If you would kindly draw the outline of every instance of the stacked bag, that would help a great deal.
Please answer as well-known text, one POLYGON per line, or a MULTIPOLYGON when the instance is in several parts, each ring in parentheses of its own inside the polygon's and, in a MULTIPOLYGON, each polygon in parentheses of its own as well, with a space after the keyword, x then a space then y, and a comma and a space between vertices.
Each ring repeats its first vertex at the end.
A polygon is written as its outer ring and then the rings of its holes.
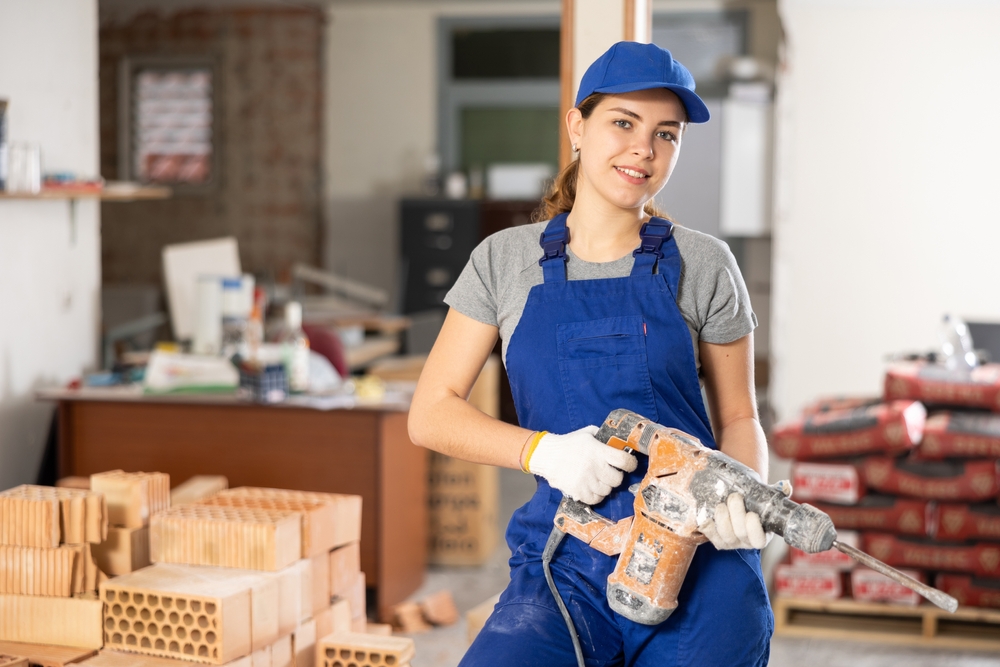
MULTIPOLYGON (((988 410, 1000 410, 1000 365, 988 364, 969 371, 954 371, 925 361, 898 363, 887 370, 883 397, 821 400, 807 407, 798 419, 776 426, 771 443, 777 455, 791 459, 795 501, 811 503, 830 515, 842 541, 853 545, 922 582, 930 583, 969 606, 1000 607, 1000 473, 1000 416, 988 410)), ((921 600, 916 594, 836 551, 809 555, 792 549, 787 563, 778 566, 775 576, 778 595, 834 599, 850 594, 855 600, 915 605, 921 600)))

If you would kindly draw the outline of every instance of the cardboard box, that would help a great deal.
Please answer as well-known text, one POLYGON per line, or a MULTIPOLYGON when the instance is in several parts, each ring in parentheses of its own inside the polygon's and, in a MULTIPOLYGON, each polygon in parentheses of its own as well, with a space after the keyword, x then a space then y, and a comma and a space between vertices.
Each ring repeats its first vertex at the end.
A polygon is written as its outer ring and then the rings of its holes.
MULTIPOLYGON (((851 586, 852 596, 855 600, 865 602, 885 602, 907 606, 917 606, 922 599, 920 595, 882 574, 863 566, 859 566, 851 572, 851 586)), ((926 578, 923 572, 915 570, 902 570, 903 573, 925 584, 926 578)))
POLYGON ((923 440, 915 452, 921 459, 964 458, 1000 458, 1000 415, 980 413, 963 413, 943 412, 932 415, 926 422, 923 440))
POLYGON ((792 597, 816 599, 837 599, 843 596, 843 585, 841 572, 834 567, 822 566, 797 566, 786 564, 779 564, 775 570, 775 586, 777 595, 783 597, 792 597))
POLYGON ((855 505, 847 506, 819 502, 813 503, 816 507, 829 515, 835 526, 839 529, 864 530, 911 535, 922 537, 933 535, 937 524, 937 511, 934 503, 924 500, 908 499, 879 495, 867 495, 855 505))
POLYGON ((812 463, 795 461, 792 467, 792 480, 794 500, 798 502, 807 501, 823 501, 847 504, 857 503, 866 492, 857 465, 850 463, 812 463))
MULTIPOLYGON (((808 553, 794 547, 789 547, 789 553, 792 566, 820 566, 831 567, 841 571, 851 571, 857 563, 853 558, 836 549, 830 549, 816 553, 808 553)), ((860 548, 860 535, 857 531, 845 530, 838 530, 837 538, 840 542, 856 548, 860 548)))
POLYGON ((889 454, 896 454, 910 450, 920 441, 927 412, 921 403, 914 401, 894 401, 852 409, 821 412, 779 425, 775 428, 771 443, 776 453, 783 457, 800 460, 817 460, 883 452, 889 454))
POLYGON ((878 533, 867 533, 863 535, 864 551, 887 564, 897 568, 906 567, 924 570, 946 571, 1000 579, 1000 544, 992 543, 961 544, 943 543, 878 533))
POLYGON ((995 499, 1000 491, 1000 480, 996 460, 956 461, 923 461, 901 460, 885 457, 870 457, 864 461, 862 469, 865 483, 871 488, 887 494, 935 500, 969 501, 974 502, 995 499))
POLYGON ((497 468, 466 462, 433 452, 429 462, 429 516, 430 524, 428 561, 433 564, 446 565, 478 565, 486 562, 497 546, 499 539, 498 515, 499 495, 499 472, 497 468))
POLYGON ((884 384, 884 395, 886 400, 906 399, 918 400, 931 405, 983 408, 1000 412, 1000 364, 986 364, 975 368, 970 371, 950 370, 942 366, 920 361, 894 363, 886 373, 884 384))

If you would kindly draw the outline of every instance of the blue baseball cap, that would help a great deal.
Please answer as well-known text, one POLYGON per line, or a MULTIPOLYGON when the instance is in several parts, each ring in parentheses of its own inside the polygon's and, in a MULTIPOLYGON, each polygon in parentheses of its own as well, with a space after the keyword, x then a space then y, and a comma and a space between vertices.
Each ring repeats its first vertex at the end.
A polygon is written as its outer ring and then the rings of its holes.
POLYGON ((710 114, 705 104, 695 92, 695 82, 693 76, 683 65, 672 58, 670 52, 654 44, 623 41, 615 44, 591 65, 582 77, 575 105, 579 106, 582 101, 594 93, 620 93, 657 88, 665 88, 675 93, 684 105, 690 122, 701 123, 710 120, 710 114))

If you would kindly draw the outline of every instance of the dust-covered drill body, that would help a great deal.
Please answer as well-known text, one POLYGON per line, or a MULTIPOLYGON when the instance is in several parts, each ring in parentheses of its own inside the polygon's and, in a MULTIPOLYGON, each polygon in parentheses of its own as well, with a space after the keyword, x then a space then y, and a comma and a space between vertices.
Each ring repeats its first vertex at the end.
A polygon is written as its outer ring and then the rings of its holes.
POLYGON ((697 530, 733 492, 744 495, 747 512, 758 512, 763 529, 783 537, 787 543, 812 554, 832 547, 837 536, 830 517, 815 508, 790 501, 781 491, 762 482, 756 472, 720 452, 704 447, 698 440, 678 430, 664 427, 629 411, 615 409, 600 428, 597 439, 613 447, 633 449, 649 456, 648 472, 641 482, 629 489, 635 494, 635 515, 615 523, 595 513, 588 505, 564 497, 555 517, 555 527, 586 542, 607 555, 622 554, 613 573, 608 577, 608 602, 614 611, 636 622, 653 625, 666 620, 677 606, 677 596, 696 549, 706 538, 697 530))

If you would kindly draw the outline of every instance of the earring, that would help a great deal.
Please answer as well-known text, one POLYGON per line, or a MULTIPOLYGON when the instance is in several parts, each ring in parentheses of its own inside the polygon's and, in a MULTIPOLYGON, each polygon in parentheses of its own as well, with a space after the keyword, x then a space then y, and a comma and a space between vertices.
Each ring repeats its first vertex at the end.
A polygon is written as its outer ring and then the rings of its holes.
POLYGON ((572 150, 573 152, 577 152, 579 151, 577 143, 573 143, 572 146, 572 150))

